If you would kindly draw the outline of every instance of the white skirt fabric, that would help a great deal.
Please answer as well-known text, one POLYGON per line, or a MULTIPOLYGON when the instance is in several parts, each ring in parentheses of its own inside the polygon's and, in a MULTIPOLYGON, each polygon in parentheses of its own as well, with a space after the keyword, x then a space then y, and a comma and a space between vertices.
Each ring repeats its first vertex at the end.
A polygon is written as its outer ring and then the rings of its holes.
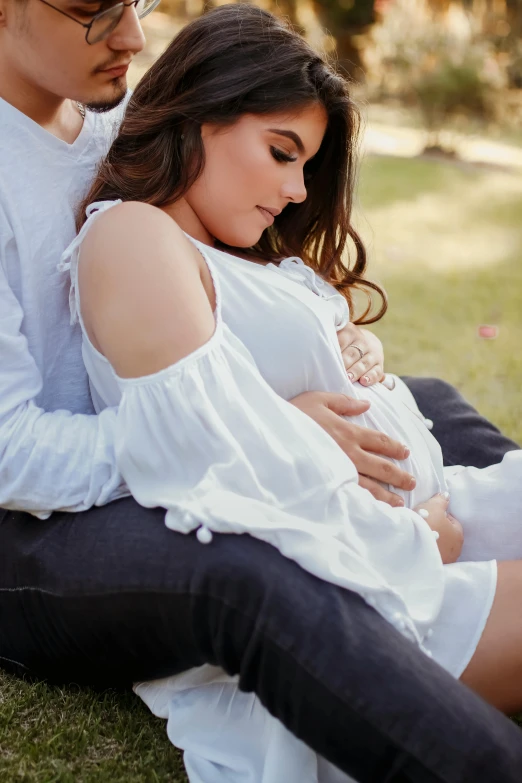
POLYGON ((237 678, 230 678, 218 668, 206 665, 174 677, 135 685, 135 691, 149 707, 155 716, 167 720, 167 733, 171 743, 184 751, 184 762, 190 783, 353 783, 353 779, 339 770, 290 733, 278 720, 270 715, 254 694, 240 691, 237 685, 237 678))

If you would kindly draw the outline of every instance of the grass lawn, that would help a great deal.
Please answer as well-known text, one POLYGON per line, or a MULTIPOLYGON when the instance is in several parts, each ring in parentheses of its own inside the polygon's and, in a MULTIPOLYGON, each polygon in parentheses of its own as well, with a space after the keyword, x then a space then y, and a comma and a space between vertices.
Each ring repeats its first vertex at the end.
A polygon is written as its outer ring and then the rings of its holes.
MULTIPOLYGON (((382 282, 390 295, 390 311, 377 328, 387 352, 387 369, 400 373, 440 376, 452 382, 489 417, 513 437, 522 442, 522 350, 522 177, 511 174, 422 160, 407 160, 377 157, 366 160, 362 174, 359 224, 370 246, 371 274, 382 282), (479 323, 497 324, 500 328, 498 339, 486 342, 476 335, 479 323)), ((108 692, 100 696, 87 690, 52 688, 43 684, 30 684, 0 674, 0 782, 5 783, 181 783, 185 780, 179 756, 167 741, 164 724, 151 716, 134 695, 108 692)))
POLYGON ((456 385, 470 401, 514 439, 522 443, 522 320, 522 175, 442 163, 430 160, 375 157, 366 160, 361 177, 359 226, 367 241, 371 260, 369 276, 380 281, 389 294, 389 312, 375 328, 385 345, 388 370, 402 374, 439 376, 456 385), (498 325, 498 339, 485 340, 478 337, 477 330, 480 324, 498 325))

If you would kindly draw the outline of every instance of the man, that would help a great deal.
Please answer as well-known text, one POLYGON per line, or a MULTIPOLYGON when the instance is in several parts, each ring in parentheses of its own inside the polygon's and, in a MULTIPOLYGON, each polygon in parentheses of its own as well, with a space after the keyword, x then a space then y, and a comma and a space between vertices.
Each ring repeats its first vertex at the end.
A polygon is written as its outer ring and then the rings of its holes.
MULTIPOLYGON (((0 640, 0 654, 6 666, 54 679, 109 685, 165 676, 208 662, 240 676, 241 688, 256 692, 263 704, 293 732, 323 756, 360 781, 519 781, 522 768, 522 739, 516 727, 421 654, 357 596, 316 579, 268 545, 247 536, 215 536, 211 546, 201 547, 194 536, 180 536, 164 528, 162 510, 142 509, 129 497, 116 467, 113 445, 115 410, 93 415, 77 329, 68 325, 67 285, 55 266, 74 233, 74 212, 117 123, 116 107, 125 95, 127 66, 144 41, 138 17, 153 6, 78 0, 0 0, 0 446, 0 640)), ((411 478, 382 457, 404 457, 404 446, 345 422, 339 415, 360 413, 362 404, 339 395, 310 394, 298 401, 346 450, 375 493, 381 492, 377 480, 406 488, 411 478)), ((489 427, 445 386, 430 384, 430 394, 437 390, 469 416, 476 435, 489 427)), ((492 429, 491 461, 513 446, 492 429)))

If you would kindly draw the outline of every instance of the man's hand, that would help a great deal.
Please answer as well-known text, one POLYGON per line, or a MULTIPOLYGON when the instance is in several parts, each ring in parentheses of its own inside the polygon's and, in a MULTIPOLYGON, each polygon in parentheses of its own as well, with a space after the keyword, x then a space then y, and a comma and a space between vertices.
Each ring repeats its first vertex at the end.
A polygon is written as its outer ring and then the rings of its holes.
POLYGON ((337 333, 345 368, 352 382, 358 381, 365 386, 370 386, 383 380, 384 376, 384 353, 382 344, 378 337, 369 331, 353 324, 349 323, 337 333))
POLYGON ((405 505, 399 496, 383 487, 378 481, 410 492, 415 486, 415 478, 384 458, 399 460, 405 459, 409 454, 408 448, 380 432, 353 424, 340 417, 358 415, 367 411, 370 406, 369 402, 354 399, 342 394, 319 392, 305 392, 289 401, 317 422, 337 443, 350 458, 354 464, 359 474, 359 485, 369 490, 374 497, 396 507, 405 505))

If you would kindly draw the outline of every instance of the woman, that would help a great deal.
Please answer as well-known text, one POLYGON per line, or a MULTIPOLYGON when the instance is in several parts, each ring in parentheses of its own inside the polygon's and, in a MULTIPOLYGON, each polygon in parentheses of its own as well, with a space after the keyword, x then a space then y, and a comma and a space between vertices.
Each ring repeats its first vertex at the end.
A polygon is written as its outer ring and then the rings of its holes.
MULTIPOLYGON (((176 530, 196 531, 200 541, 211 545, 212 532, 247 533, 268 541, 315 575, 355 591, 407 637, 495 705, 507 711, 522 708, 522 629, 517 608, 522 572, 519 561, 498 564, 479 523, 494 483, 468 473, 445 476, 439 448, 399 379, 392 390, 379 383, 365 387, 350 380, 343 364, 336 333, 348 323, 354 289, 381 294, 377 285, 362 280, 365 264, 364 246, 350 223, 358 116, 343 80, 300 38, 272 16, 250 5, 224 6, 187 26, 139 84, 130 102, 122 127, 82 209, 89 217, 63 259, 71 258, 73 316, 78 313, 84 334, 84 356, 97 408, 119 404, 118 457, 122 474, 140 504, 167 508, 166 524, 176 530), (417 485, 403 495, 405 508, 389 508, 358 485, 354 466, 331 438, 298 408, 300 396, 310 391, 342 392, 372 402, 360 422, 408 443, 408 465, 417 485), (447 512, 447 485, 466 520, 465 543, 475 562, 456 562, 462 547, 462 528, 447 512), (348 240, 354 245, 357 258, 349 271, 342 262, 348 240), (479 506, 465 481, 475 481, 485 493, 479 506)), ((171 739, 188 750, 193 780, 214 780, 237 757, 237 748, 227 753, 226 737, 210 741, 201 719, 212 710, 236 725, 225 736, 248 739, 247 759, 267 758, 256 717, 259 706, 247 703, 227 676, 204 667, 165 683, 141 688, 141 694, 158 714, 166 714, 169 699, 176 705, 169 728, 171 739)), ((509 508, 500 494, 495 504, 505 518, 510 557, 522 557, 516 500, 519 452, 505 459, 500 474, 513 501, 509 508)), ((284 758, 295 758, 294 738, 283 735, 284 758)), ((304 780, 301 767, 294 765, 280 780, 304 780)), ((371 323, 368 307, 354 323, 371 323)), ((316 770, 316 779, 335 774, 316 770)))

